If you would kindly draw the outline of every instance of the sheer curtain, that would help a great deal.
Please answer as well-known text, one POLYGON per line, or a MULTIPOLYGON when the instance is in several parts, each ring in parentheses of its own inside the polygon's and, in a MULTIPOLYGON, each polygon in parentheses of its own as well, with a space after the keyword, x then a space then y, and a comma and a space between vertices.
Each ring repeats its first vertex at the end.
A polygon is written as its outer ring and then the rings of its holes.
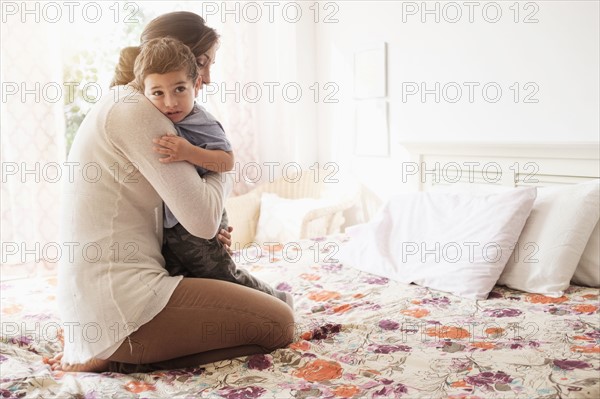
POLYGON ((1 187, 1 222, 2 278, 10 278, 15 272, 20 275, 32 275, 42 270, 54 270, 59 253, 58 230, 60 183, 65 177, 64 163, 65 159, 62 77, 60 58, 59 33, 56 24, 27 22, 23 24, 19 18, 13 17, 2 23, 1 32, 2 41, 1 58, 2 101, 0 115, 2 182, 1 187))
MULTIPOLYGON (((224 23, 208 18, 207 24, 217 29, 221 37, 216 63, 211 72, 214 87, 208 89, 215 94, 207 96, 206 106, 222 122, 234 148, 236 162, 234 195, 243 193, 272 177, 281 177, 282 165, 294 161, 306 168, 317 160, 316 105, 310 88, 316 80, 315 47, 315 29, 312 20, 307 17, 295 24, 278 17, 271 24, 266 17, 255 23, 242 20, 238 23, 229 22, 224 23), (287 84, 299 86, 303 91, 299 101, 286 101, 283 88, 287 84), (269 85, 273 88, 273 100, 269 99, 269 85), (273 163, 280 165, 269 171, 269 165, 273 163), (258 165, 259 173, 253 168, 249 164, 258 165), (260 88, 259 96, 253 88, 260 88), (237 99, 233 93, 239 94, 237 99)), ((302 4, 304 15, 312 15, 306 9, 309 5, 302 4)))
POLYGON ((206 107, 221 122, 234 149, 236 165, 234 174, 236 183, 232 195, 244 194, 254 186, 253 179, 244 179, 241 171, 246 164, 257 161, 258 146, 257 139, 257 111, 256 106, 243 100, 236 101, 234 95, 222 96, 223 90, 233 90, 238 82, 241 88, 245 83, 253 81, 256 49, 257 43, 255 30, 247 24, 213 23, 209 20, 207 24, 217 30, 220 36, 220 46, 216 56, 216 61, 211 70, 212 87, 207 89, 209 93, 215 94, 198 97, 206 99, 206 107))

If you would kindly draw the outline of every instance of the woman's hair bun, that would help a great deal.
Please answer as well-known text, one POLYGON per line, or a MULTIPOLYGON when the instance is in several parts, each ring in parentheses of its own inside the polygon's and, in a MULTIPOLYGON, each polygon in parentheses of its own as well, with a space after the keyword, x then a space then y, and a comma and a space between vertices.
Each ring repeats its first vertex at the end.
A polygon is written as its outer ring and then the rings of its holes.
POLYGON ((140 46, 133 46, 121 49, 119 60, 115 68, 114 76, 110 86, 125 85, 133 81, 135 78, 133 70, 135 61, 140 52, 140 46))

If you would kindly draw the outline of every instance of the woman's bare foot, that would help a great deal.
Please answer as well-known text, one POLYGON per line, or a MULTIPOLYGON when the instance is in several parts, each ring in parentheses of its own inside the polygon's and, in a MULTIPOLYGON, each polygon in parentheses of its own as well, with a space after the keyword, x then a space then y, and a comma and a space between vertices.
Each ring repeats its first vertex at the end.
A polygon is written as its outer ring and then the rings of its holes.
POLYGON ((47 362, 50 366, 53 371, 78 372, 101 372, 108 371, 108 367, 110 362, 109 360, 97 359, 92 359, 85 363, 81 364, 63 364, 62 361, 63 353, 59 353, 53 358, 47 360, 47 362))

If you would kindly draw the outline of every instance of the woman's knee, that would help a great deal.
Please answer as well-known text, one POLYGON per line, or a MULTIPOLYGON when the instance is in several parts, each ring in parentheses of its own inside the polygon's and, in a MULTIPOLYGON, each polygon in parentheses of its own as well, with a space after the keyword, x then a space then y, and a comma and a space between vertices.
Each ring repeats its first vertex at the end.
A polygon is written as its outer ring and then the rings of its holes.
POLYGON ((293 341, 295 334, 295 324, 293 311, 288 305, 278 299, 273 298, 272 304, 269 309, 268 316, 270 321, 268 326, 264 325, 269 332, 263 336, 262 342, 256 343, 268 351, 272 351, 276 349, 284 347, 288 345, 293 341))
MULTIPOLYGON (((190 320, 202 320, 198 325, 194 325, 199 331, 199 337, 205 337, 203 344, 209 339, 214 339, 213 344, 219 347, 229 347, 249 345, 256 345, 268 351, 287 346, 293 339, 295 332, 294 315, 292 309, 283 301, 259 291, 240 285, 218 280, 184 278, 174 293, 166 309, 174 306, 175 310, 188 309, 182 323, 189 324, 190 320)), ((209 344, 206 349, 197 347, 198 351, 216 349, 209 344)))

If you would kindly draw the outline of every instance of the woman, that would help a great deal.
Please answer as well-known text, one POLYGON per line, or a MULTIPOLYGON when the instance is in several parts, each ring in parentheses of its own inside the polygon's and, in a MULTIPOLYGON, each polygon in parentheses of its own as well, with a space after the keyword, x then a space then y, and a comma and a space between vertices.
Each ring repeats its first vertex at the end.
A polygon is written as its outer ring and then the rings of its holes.
MULTIPOLYGON (((271 351, 289 344, 293 333, 293 313, 285 303, 271 296, 244 286, 216 280, 170 277, 166 271, 161 253, 163 200, 186 229, 200 238, 212 238, 218 228, 223 205, 230 183, 219 174, 209 174, 200 179, 191 164, 183 162, 164 165, 152 150, 152 140, 167 133, 176 134, 172 123, 142 95, 125 86, 117 86, 113 97, 109 96, 96 103, 80 127, 68 159, 83 169, 65 189, 63 212, 63 242, 77 243, 72 259, 64 259, 59 268, 59 307, 64 327, 65 351, 50 361, 52 368, 68 371, 119 371, 124 372, 186 367, 246 355, 271 351)), ((175 12, 160 16, 149 23, 142 34, 141 43, 155 38, 170 36, 180 40, 190 47, 197 59, 200 74, 204 83, 210 83, 210 70, 217 47, 218 36, 198 15, 187 12, 175 12)), ((124 85, 132 80, 136 48, 129 48, 122 52, 113 84, 124 85)), ((222 230, 221 242, 229 244, 229 234, 222 230)))

